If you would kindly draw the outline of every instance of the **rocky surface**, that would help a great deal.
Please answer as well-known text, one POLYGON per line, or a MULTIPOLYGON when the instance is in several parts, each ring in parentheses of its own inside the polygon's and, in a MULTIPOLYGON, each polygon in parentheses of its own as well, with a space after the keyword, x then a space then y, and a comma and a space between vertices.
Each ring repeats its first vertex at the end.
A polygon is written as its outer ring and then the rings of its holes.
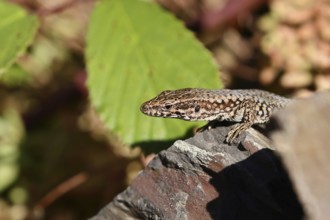
POLYGON ((330 132, 330 92, 322 92, 306 100, 301 100, 288 108, 276 116, 276 127, 271 135, 278 150, 282 157, 301 200, 305 207, 307 213, 310 219, 324 220, 329 219, 330 213, 330 146, 329 142, 330 132))
POLYGON ((294 192, 289 179, 278 157, 270 148, 270 143, 262 134, 251 128, 240 136, 231 146, 224 143, 224 139, 230 127, 221 126, 197 134, 193 137, 184 141, 178 140, 170 148, 159 153, 154 159, 138 176, 129 187, 99 212, 92 220, 115 219, 178 219, 182 220, 189 219, 274 219, 302 219, 303 211, 294 192))

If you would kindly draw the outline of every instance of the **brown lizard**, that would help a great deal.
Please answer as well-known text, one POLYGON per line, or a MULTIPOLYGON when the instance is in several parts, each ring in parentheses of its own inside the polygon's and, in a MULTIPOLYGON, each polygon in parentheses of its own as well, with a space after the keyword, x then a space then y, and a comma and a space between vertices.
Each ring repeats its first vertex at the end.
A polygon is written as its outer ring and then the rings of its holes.
POLYGON ((240 134, 254 124, 267 122, 275 110, 285 108, 291 101, 290 99, 268 92, 254 89, 244 90, 237 90, 223 89, 215 90, 196 88, 184 88, 186 89, 171 90, 164 91, 154 98, 142 104, 140 109, 144 114, 155 117, 176 118, 191 121, 206 121, 210 122, 215 120, 222 121, 226 121, 239 122, 229 132, 226 138, 226 142, 231 143, 240 134))

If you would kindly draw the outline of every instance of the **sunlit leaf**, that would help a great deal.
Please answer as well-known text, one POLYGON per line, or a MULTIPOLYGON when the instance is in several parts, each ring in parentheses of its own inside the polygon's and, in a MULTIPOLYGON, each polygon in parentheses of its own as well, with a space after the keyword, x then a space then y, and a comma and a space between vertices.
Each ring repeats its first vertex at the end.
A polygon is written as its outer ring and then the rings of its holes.
POLYGON ((141 103, 155 96, 163 90, 190 87, 219 88, 218 72, 210 54, 186 27, 172 15, 166 12, 154 3, 138 0, 103 0, 96 6, 92 15, 87 38, 87 53, 86 58, 88 69, 88 86, 92 102, 106 126, 114 131, 127 143, 132 143, 151 140, 161 140, 181 137, 194 123, 170 119, 151 118, 144 115, 139 110, 141 103))

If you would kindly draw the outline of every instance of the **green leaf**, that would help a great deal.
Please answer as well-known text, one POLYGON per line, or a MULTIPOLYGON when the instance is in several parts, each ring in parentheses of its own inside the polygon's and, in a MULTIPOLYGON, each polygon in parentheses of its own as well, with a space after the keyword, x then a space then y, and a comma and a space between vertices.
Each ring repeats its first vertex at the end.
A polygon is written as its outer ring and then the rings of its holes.
POLYGON ((20 7, 15 5, 0 1, 0 51, 0 75, 6 72, 9 68, 15 61, 19 55, 20 55, 26 50, 27 46, 31 43, 36 32, 38 26, 38 22, 36 17, 27 13, 27 12, 20 7))
POLYGON ((179 120, 154 118, 143 115, 139 109, 143 102, 154 97, 163 90, 191 87, 219 88, 218 72, 210 54, 194 36, 191 32, 185 29, 184 25, 170 14, 161 9, 157 4, 139 0, 103 0, 95 7, 91 19, 87 39, 87 54, 86 58, 88 70, 88 86, 92 102, 106 126, 114 131, 127 143, 134 143, 143 141, 171 139, 183 136, 194 123, 179 120))
POLYGON ((16 63, 9 68, 5 74, 0 75, 0 81, 8 86, 14 87, 19 86, 21 86, 28 83, 32 80, 32 77, 24 70, 18 65, 16 63))
POLYGON ((19 113, 13 109, 3 111, 5 112, 0 116, 0 192, 5 189, 14 181, 15 181, 18 176, 19 166, 18 157, 19 159, 19 144, 23 137, 24 133, 23 123, 22 122, 19 113))

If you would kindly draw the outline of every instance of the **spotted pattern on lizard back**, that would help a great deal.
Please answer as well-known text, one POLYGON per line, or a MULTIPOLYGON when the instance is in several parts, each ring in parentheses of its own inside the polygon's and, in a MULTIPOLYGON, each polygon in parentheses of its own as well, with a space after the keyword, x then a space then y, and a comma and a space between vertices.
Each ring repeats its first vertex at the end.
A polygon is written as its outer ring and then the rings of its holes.
POLYGON ((195 88, 186 88, 184 89, 163 91, 156 97, 142 104, 140 109, 144 114, 155 117, 176 118, 191 121, 215 121, 213 120, 239 122, 227 135, 226 141, 230 143, 242 132, 254 124, 267 122, 274 111, 283 108, 289 104, 292 100, 265 91, 253 89, 251 90, 232 90, 226 89, 218 90, 214 90, 195 88))

